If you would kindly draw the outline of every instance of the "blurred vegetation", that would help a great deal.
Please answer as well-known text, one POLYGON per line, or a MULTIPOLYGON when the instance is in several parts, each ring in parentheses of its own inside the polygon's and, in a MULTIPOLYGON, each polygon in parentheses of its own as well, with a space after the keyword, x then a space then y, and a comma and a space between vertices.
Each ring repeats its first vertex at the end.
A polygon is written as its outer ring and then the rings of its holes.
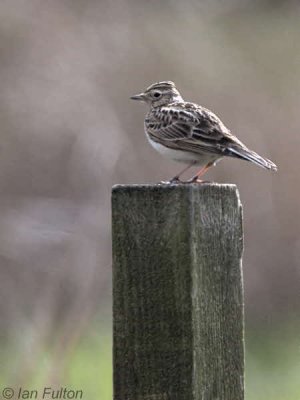
POLYGON ((113 183, 157 182, 173 175, 181 166, 162 158, 148 145, 143 132, 144 107, 130 103, 129 96, 162 79, 174 80, 185 98, 213 109, 242 141, 262 155, 275 160, 280 172, 273 175, 241 161, 223 161, 208 175, 208 179, 238 184, 244 206, 245 244, 244 262, 247 350, 247 399, 299 400, 300 256, 300 195, 298 162, 300 147, 300 51, 300 3, 295 1, 261 1, 237 0, 201 2, 194 0, 187 2, 174 1, 154 2, 131 0, 52 0, 47 2, 3 0, 0 4, 0 120, 0 317, 1 385, 64 385, 81 386, 89 399, 100 398, 104 400, 111 398, 111 340, 109 319, 111 303, 110 189, 113 183))
MULTIPOLYGON (((60 388, 62 386, 74 390, 82 390, 84 399, 91 399, 112 400, 112 340, 111 331, 106 327, 100 326, 99 321, 87 328, 87 331, 81 338, 70 354, 61 353, 60 357, 64 360, 64 367, 57 376, 58 362, 51 347, 44 348, 36 362, 35 368, 33 368, 31 375, 21 381, 12 379, 11 368, 13 358, 18 363, 18 350, 11 348, 7 348, 5 357, 1 356, 5 366, 0 375, 0 387, 10 386, 17 388, 21 386, 29 390, 37 390, 42 391, 44 387, 60 388)), ((279 325, 271 333, 263 325, 255 330, 246 329, 246 400, 298 400, 300 396, 299 374, 300 376, 299 340, 295 335, 295 331, 299 332, 300 327, 291 322, 283 327, 279 325)))
POLYGON ((298 400, 300 397, 300 389, 299 380, 300 372, 299 341, 296 332, 299 332, 300 326, 293 321, 284 325, 278 324, 272 331, 268 329, 268 325, 257 327, 255 330, 251 329, 246 329, 246 400, 298 400))
POLYGON ((25 376, 15 375, 17 369, 21 370, 19 363, 19 354, 18 349, 10 346, 1 351, 2 355, 2 366, 0 376, 0 387, 3 388, 8 386, 17 390, 21 387, 27 390, 37 390, 41 394, 46 386, 54 389, 64 387, 71 390, 83 390, 83 399, 91 399, 112 400, 112 336, 108 326, 104 328, 99 326, 99 322, 89 327, 87 333, 83 335, 71 351, 63 349, 57 354, 55 346, 48 345, 44 347, 35 359, 30 372, 27 365, 25 372, 25 376))

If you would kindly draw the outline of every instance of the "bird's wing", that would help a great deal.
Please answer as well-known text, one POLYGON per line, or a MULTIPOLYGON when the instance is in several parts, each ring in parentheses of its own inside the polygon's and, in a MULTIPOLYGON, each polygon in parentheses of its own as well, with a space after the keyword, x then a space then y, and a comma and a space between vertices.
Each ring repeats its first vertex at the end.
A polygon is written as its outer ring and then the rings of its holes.
POLYGON ((205 108, 192 103, 178 103, 150 111, 145 120, 146 131, 151 139, 167 147, 174 149, 198 153, 208 152, 216 155, 216 158, 224 156, 228 156, 242 159, 253 162, 267 169, 277 170, 276 165, 271 161, 262 157, 253 151, 249 149, 235 136, 229 131, 218 117, 209 110, 205 108))
POLYGON ((145 125, 147 132, 151 139, 168 147, 177 148, 188 151, 196 152, 201 152, 206 151, 222 155, 226 150, 228 142, 243 145, 240 141, 232 135, 217 116, 208 110, 192 103, 183 103, 164 107, 157 110, 152 110, 147 116, 145 120, 145 125))

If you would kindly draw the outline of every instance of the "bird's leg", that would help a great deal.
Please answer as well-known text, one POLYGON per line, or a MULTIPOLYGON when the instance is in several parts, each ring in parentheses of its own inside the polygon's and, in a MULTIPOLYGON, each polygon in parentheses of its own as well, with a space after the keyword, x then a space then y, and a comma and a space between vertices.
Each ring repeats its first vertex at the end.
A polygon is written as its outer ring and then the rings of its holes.
POLYGON ((191 183, 195 183, 195 182, 199 183, 203 183, 205 181, 200 180, 199 178, 205 174, 210 167, 214 165, 214 162, 210 162, 207 164, 198 171, 196 175, 195 175, 188 181, 186 182, 191 183))
POLYGON ((181 182, 179 178, 180 178, 180 176, 194 165, 195 165, 196 161, 193 161, 192 163, 188 165, 175 176, 170 180, 170 184, 171 183, 181 182))

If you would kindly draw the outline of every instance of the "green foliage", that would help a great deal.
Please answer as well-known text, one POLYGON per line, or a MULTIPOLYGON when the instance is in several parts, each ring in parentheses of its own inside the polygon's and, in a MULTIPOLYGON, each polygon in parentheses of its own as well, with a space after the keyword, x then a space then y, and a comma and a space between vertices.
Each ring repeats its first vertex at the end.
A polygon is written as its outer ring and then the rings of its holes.
POLYGON ((83 339, 79 347, 75 350, 68 363, 66 377, 67 386, 74 388, 82 389, 84 394, 84 399, 91 399, 112 400, 112 343, 111 336, 104 334, 94 334, 83 339))
POLYGON ((299 383, 300 369, 299 346, 298 328, 293 324, 293 327, 289 326, 277 326, 272 330, 267 331, 262 329, 248 332, 246 336, 246 400, 300 400, 300 387, 299 383))
MULTIPOLYGON (((83 399, 88 400, 96 399, 107 400, 112 400, 112 337, 111 333, 107 327, 104 328, 99 326, 89 326, 86 335, 84 335, 74 344, 70 348, 68 342, 63 348, 61 345, 63 339, 59 338, 54 345, 41 347, 37 352, 25 353, 17 347, 12 345, 8 347, 3 344, 3 348, 1 352, 3 362, 1 366, 0 381, 0 392, 5 387, 10 387, 14 389, 15 393, 21 388, 24 390, 37 390, 40 395, 45 387, 50 387, 54 389, 66 388, 70 390, 82 390, 83 394, 83 399)), ((22 345, 26 347, 25 340, 22 345)))

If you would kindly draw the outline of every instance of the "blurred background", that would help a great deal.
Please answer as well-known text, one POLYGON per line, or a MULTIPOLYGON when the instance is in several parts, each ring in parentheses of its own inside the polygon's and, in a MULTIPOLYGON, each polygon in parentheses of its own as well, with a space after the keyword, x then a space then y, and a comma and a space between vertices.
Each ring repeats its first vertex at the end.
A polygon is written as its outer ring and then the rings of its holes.
POLYGON ((0 5, 0 107, 1 129, 0 154, 0 288, 1 352, 0 385, 16 387, 66 386, 84 390, 84 399, 110 400, 112 395, 111 326, 111 282, 110 193, 112 184, 155 182, 171 178, 182 166, 164 159, 149 146, 143 132, 143 123, 146 107, 128 99, 158 80, 174 80, 185 99, 197 102, 215 111, 232 131, 251 148, 278 163, 279 172, 275 174, 238 160, 224 160, 207 174, 207 179, 238 184, 244 209, 245 246, 244 265, 246 320, 246 387, 248 400, 300 400, 300 231, 299 183, 300 67, 300 6, 298 1, 267 1, 233 0, 204 2, 116 0, 1 0, 0 5))

